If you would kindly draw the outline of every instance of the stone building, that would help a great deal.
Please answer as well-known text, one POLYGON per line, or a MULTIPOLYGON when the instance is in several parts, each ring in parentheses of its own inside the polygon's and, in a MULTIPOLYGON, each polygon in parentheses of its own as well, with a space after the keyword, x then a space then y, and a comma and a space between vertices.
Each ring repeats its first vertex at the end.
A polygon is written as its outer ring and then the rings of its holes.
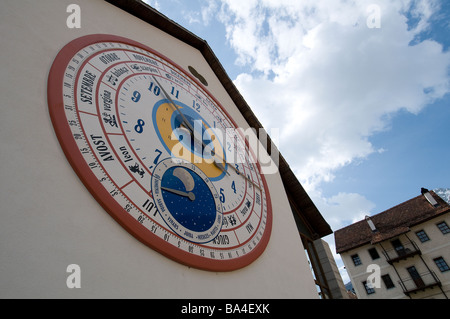
POLYGON ((354 288, 359 299, 391 299, 408 298, 415 299, 438 298, 448 298, 450 291, 450 205, 432 191, 422 188, 420 195, 385 211, 343 228, 335 231, 336 250, 341 256, 354 288))

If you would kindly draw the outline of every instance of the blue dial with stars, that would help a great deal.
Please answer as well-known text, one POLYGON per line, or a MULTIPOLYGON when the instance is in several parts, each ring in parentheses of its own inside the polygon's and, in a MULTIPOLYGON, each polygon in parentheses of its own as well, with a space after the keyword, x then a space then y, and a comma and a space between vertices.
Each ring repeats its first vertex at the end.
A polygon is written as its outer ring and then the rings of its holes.
POLYGON ((180 159, 172 158, 167 158, 159 163, 153 172, 152 181, 152 190, 159 213, 171 230, 186 240, 197 243, 206 243, 213 240, 220 232, 222 225, 222 206, 220 202, 218 194, 211 181, 198 167, 189 162, 180 159))

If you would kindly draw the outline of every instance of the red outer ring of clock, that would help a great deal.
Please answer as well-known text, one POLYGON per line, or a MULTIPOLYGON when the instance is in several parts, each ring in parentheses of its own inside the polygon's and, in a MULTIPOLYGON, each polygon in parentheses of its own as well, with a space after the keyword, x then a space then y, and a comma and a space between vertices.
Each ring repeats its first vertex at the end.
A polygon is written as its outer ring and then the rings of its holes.
MULTIPOLYGON (((127 213, 115 200, 111 200, 111 196, 91 170, 82 155, 74 139, 66 118, 63 99, 63 89, 64 75, 67 65, 77 52, 87 46, 100 42, 117 42, 139 47, 160 57, 175 66, 205 91, 223 111, 233 123, 237 127, 230 115, 199 81, 186 72, 170 59, 156 51, 138 42, 123 37, 104 34, 92 34, 75 39, 62 48, 55 59, 49 73, 47 89, 47 96, 50 116, 56 135, 67 158, 72 167, 85 186, 102 207, 126 230, 141 242, 169 258, 185 265, 209 271, 231 271, 245 267, 257 259, 264 251, 269 241, 272 227, 272 206, 267 184, 265 178, 261 175, 267 202, 267 219, 264 233, 258 245, 251 251, 240 257, 229 260, 215 260, 188 253, 177 248, 151 232, 127 213)), ((260 163, 256 163, 259 171, 261 171, 260 163)))

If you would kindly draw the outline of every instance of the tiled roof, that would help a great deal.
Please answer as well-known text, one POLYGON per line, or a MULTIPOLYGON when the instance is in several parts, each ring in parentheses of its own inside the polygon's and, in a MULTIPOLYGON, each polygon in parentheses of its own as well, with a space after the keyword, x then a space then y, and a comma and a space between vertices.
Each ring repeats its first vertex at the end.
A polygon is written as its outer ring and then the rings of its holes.
POLYGON ((341 253, 369 243, 374 244, 392 238, 409 231, 410 227, 416 225, 443 214, 450 212, 450 205, 432 191, 430 193, 438 204, 437 208, 428 202, 424 195, 420 195, 376 215, 370 217, 378 231, 372 232, 366 220, 363 220, 338 230, 334 232, 335 238, 336 252, 341 253))

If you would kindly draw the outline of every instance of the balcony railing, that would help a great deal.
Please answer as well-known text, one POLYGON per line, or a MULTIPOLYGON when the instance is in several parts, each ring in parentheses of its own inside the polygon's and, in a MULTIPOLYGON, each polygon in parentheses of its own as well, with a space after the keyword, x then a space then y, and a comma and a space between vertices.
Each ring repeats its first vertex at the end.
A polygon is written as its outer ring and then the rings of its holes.
POLYGON ((419 255, 422 253, 421 252, 418 246, 412 241, 410 241, 410 242, 403 245, 399 248, 388 250, 382 251, 385 256, 389 264, 400 261, 401 260, 406 259, 415 255, 419 255))
POLYGON ((434 272, 430 271, 430 272, 421 273, 416 276, 412 277, 402 278, 399 282, 402 288, 405 295, 409 296, 413 293, 430 288, 439 287, 442 285, 440 281, 434 272))

